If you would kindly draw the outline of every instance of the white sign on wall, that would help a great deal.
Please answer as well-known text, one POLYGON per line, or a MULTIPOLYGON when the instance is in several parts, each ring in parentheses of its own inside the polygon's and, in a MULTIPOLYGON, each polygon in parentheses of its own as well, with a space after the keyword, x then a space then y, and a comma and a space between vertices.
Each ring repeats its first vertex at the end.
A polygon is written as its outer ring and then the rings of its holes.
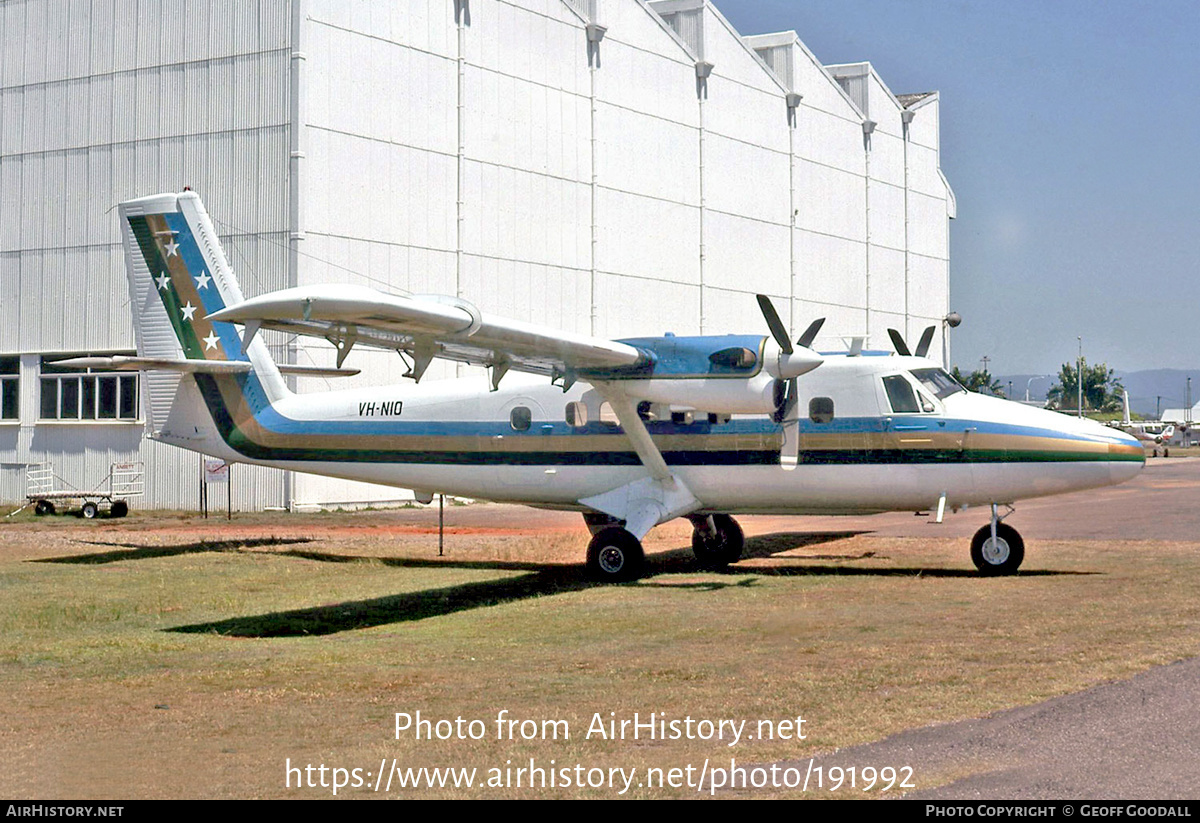
POLYGON ((205 483, 227 483, 229 476, 229 467, 227 463, 218 459, 209 459, 205 458, 204 463, 205 483))

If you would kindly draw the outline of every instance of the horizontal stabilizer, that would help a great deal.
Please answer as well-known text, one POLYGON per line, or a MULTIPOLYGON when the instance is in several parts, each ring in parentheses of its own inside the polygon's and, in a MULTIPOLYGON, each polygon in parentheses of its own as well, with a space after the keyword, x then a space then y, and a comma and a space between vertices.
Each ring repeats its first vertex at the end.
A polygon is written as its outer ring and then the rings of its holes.
MULTIPOLYGON (((81 357, 53 362, 56 367, 76 368, 83 369, 89 368, 110 371, 158 370, 185 373, 232 374, 251 372, 253 367, 249 361, 230 361, 141 357, 116 355, 116 356, 81 357)), ((354 376, 361 372, 357 369, 342 369, 316 366, 278 365, 279 371, 284 374, 325 377, 354 376)))

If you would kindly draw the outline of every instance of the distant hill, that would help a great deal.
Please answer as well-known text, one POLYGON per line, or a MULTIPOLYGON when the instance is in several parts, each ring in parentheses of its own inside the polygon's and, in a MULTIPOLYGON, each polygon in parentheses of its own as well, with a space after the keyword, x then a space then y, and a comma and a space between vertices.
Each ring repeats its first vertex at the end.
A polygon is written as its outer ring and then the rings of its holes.
MULTIPOLYGON (((1129 394, 1132 413, 1152 418, 1156 416, 1156 408, 1184 407, 1187 390, 1187 378, 1192 377, 1192 404, 1200 402, 1200 370, 1157 369, 1131 372, 1116 371, 1117 376, 1129 394)), ((1014 399, 1025 400, 1025 390, 1028 383, 1031 399, 1044 401, 1049 388, 1057 381, 1057 373, 1051 376, 1028 374, 1006 375, 996 377, 1006 390, 1011 382, 1014 399)))

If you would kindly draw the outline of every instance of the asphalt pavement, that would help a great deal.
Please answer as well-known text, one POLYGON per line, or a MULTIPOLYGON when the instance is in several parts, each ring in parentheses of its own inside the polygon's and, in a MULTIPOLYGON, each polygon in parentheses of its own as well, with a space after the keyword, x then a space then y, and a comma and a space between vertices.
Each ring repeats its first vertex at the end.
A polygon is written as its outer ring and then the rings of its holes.
MULTIPOLYGON (((1100 685, 1081 692, 977 719, 910 730, 875 743, 847 749, 817 759, 815 766, 911 765, 918 788, 903 797, 918 799, 1008 800, 1091 799, 1150 800, 1200 798, 1200 659, 1195 658, 1150 670, 1127 680, 1100 685), (934 789, 920 789, 921 774, 971 774, 934 789)), ((1020 503, 1011 520, 1025 534, 1039 538, 1112 540, 1129 539, 1196 541, 1200 551, 1200 458, 1152 459, 1137 478, 1121 486, 1020 503)), ((945 536, 969 535, 988 519, 986 510, 963 512, 937 527, 911 515, 888 514, 859 519, 855 526, 882 536, 914 536, 936 529, 945 536)), ((806 529, 847 522, 830 518, 805 518, 806 529)))
MULTIPOLYGON (((869 745, 844 749, 814 762, 823 767, 910 766, 918 789, 903 795, 906 799, 1021 800, 1112 799, 1127 800, 1200 799, 1200 658, 1152 669, 1125 681, 1110 683, 1034 705, 1004 711, 985 718, 914 729, 869 745), (971 775, 930 790, 921 789, 922 775, 967 773, 971 775)), ((796 764, 804 774, 808 761, 796 764)))

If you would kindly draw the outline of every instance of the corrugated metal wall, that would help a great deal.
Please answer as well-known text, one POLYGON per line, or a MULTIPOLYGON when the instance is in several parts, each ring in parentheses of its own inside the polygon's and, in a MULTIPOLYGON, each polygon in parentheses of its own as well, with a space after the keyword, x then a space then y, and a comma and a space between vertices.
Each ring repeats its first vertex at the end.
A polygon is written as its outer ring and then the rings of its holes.
MULTIPOLYGON (((204 195, 248 295, 299 283, 358 282, 394 291, 456 293, 493 312, 610 337, 703 331, 765 331, 753 295, 764 291, 786 305, 797 328, 816 316, 829 317, 820 346, 837 347, 841 336, 869 332, 878 346, 889 324, 916 334, 947 311, 949 192, 938 169, 937 97, 922 101, 905 136, 899 103, 867 66, 823 68, 795 37, 743 38, 704 0, 411 0, 402 3, 200 0, 5 0, 0 3, 0 279, 0 353, 131 348, 115 220, 104 211, 121 198, 190 184, 204 195), (588 42, 588 22, 607 27, 599 44, 588 42), (292 229, 299 255, 290 276, 287 247, 292 229), (289 218, 288 187, 298 182, 295 218, 289 218), (788 113, 788 92, 804 95, 798 109, 788 113), (865 140, 863 120, 879 124, 865 140)), ((21 427, 0 427, 0 454, 26 459, 62 429, 64 459, 92 448, 73 432, 92 430, 97 454, 78 468, 85 475, 108 453, 135 450, 134 427, 38 426, 26 419, 21 427)), ((391 499, 396 491, 297 475, 292 499, 303 502, 391 499)), ((365 373, 338 386, 398 382, 406 366, 392 354, 355 350, 349 362, 365 373)), ((140 448, 175 476, 154 486, 161 503, 186 506, 192 456, 173 458, 140 448)), ((281 503, 282 476, 263 472, 244 504, 281 503)), ((293 344, 297 362, 332 364, 332 347, 308 341, 293 344)), ((454 366, 435 364, 426 380, 460 373, 454 366)), ((323 390, 330 381, 304 379, 301 389, 323 390)))
MULTIPOLYGON (((289 21, 289 3, 228 0, 5 0, 0 6, 0 277, 0 352, 36 354, 23 358, 21 422, 0 429, 0 499, 11 501, 25 494, 23 463, 51 460, 62 477, 76 486, 90 486, 106 475, 110 461, 146 460, 149 493, 141 505, 191 507, 197 499, 198 456, 142 440, 141 424, 38 422, 38 355, 43 354, 132 350, 134 343, 115 206, 122 199, 190 185, 204 195, 248 294, 286 287, 289 21)), ((252 508, 282 504, 283 474, 247 468, 235 474, 235 507, 252 508)))

